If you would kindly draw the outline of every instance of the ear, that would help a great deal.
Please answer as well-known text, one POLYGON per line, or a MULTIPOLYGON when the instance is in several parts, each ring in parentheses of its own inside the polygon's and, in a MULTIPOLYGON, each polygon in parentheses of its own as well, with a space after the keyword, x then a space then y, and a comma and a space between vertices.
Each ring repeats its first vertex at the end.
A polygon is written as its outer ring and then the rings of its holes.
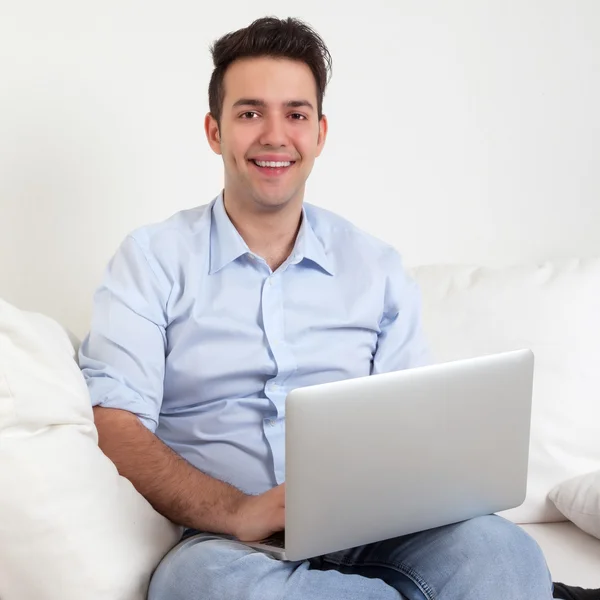
POLYGON ((317 146, 316 157, 320 156, 325 144, 326 139, 328 130, 328 124, 327 117, 323 114, 319 122, 319 130, 317 146))
POLYGON ((221 155, 221 141, 219 127, 217 121, 210 112, 205 116, 205 120, 204 124, 206 136, 209 144, 212 150, 217 154, 221 155))

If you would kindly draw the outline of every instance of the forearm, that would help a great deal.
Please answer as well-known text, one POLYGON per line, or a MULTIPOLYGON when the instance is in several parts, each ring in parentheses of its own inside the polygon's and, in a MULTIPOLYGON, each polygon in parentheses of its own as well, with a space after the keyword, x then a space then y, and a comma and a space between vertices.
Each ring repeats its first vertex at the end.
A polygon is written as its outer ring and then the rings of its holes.
POLYGON ((174 523, 201 530, 232 535, 236 535, 236 519, 239 505, 246 496, 234 487, 204 474, 174 452, 145 427, 140 422, 136 416, 129 412, 114 409, 94 407, 94 416, 99 435, 99 447, 115 464, 120 474, 129 480, 134 486, 152 505, 155 509, 174 523))

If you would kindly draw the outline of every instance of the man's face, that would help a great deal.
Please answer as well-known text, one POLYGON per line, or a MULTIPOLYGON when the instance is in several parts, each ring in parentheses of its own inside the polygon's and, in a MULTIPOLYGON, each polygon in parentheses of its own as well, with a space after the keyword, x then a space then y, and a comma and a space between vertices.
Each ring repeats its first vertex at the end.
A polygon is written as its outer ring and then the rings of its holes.
POLYGON ((220 128, 211 115, 207 115, 205 126, 209 142, 213 150, 223 157, 225 172, 225 188, 240 201, 252 203, 255 208, 278 209, 295 200, 302 203, 305 183, 311 171, 316 157, 321 153, 327 132, 326 118, 318 119, 316 85, 312 72, 305 63, 284 59, 262 58, 236 60, 227 70, 224 79, 225 93, 220 128))

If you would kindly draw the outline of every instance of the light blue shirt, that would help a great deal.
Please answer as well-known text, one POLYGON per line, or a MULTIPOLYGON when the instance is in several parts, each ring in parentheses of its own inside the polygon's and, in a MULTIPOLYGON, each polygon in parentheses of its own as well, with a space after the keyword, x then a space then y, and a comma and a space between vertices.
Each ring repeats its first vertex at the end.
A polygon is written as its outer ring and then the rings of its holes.
POLYGON ((80 349, 79 361, 90 391, 92 404, 131 411, 161 440, 203 472, 234 485, 246 493, 261 493, 285 480, 285 397, 293 388, 419 366, 430 362, 420 323, 420 295, 414 282, 405 274, 398 251, 328 211, 305 204, 301 226, 291 255, 274 273, 261 257, 252 253, 227 216, 221 194, 210 204, 178 213, 161 223, 144 227, 127 236, 111 261, 95 297, 91 329, 80 349))

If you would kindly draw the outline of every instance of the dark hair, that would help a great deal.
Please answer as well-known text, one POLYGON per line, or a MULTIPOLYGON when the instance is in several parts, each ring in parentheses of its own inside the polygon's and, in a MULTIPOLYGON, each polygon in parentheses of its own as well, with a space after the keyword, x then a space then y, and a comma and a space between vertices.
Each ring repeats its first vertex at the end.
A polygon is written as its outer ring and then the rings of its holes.
POLYGON ((212 116, 220 123, 225 92, 224 87, 224 78, 226 70, 235 60, 251 57, 263 57, 284 58, 301 61, 307 64, 311 70, 315 79, 317 90, 317 107, 319 120, 322 116, 322 105, 325 89, 331 75, 332 65, 331 56, 323 40, 310 26, 295 18, 280 19, 272 17, 266 17, 255 20, 247 27, 227 34, 216 41, 211 47, 214 68, 209 85, 209 105, 212 116))

